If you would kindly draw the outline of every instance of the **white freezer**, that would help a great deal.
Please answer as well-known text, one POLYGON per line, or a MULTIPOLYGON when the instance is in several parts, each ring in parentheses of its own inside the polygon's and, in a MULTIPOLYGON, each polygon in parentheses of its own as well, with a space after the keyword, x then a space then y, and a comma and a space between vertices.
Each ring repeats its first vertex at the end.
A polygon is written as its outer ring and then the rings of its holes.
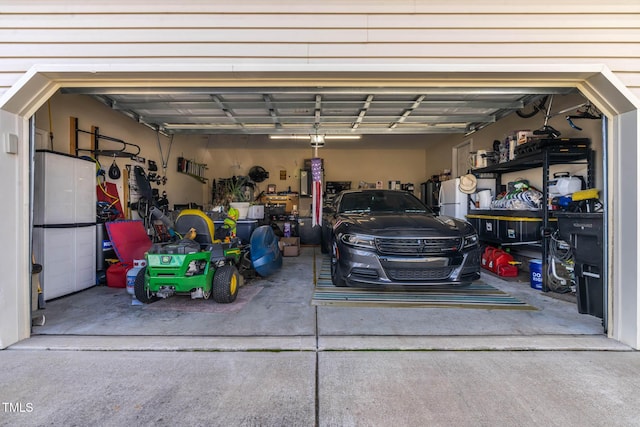
MULTIPOLYGON (((460 179, 456 178, 441 182, 439 196, 440 215, 453 217, 465 220, 469 208, 470 198, 468 194, 464 193, 459 190, 460 179)), ((495 179, 477 179, 477 191, 484 189, 490 189, 493 196, 495 193, 495 179)))

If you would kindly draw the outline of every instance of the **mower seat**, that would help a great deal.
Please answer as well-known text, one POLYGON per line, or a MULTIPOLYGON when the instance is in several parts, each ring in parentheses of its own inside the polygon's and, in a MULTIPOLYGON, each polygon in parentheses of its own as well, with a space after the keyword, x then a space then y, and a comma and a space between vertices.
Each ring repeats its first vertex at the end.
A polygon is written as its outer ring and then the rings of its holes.
POLYGON ((203 211, 196 209, 184 209, 179 214, 175 222, 175 230, 181 237, 187 234, 191 228, 195 229, 197 234, 194 240, 202 246, 206 246, 210 244, 214 243, 215 227, 213 222, 203 211))

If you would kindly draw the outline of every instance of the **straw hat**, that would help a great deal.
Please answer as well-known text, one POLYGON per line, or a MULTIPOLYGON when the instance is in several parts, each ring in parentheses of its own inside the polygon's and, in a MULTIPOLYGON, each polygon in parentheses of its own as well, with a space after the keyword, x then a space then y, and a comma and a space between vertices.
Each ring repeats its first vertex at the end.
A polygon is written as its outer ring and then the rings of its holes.
POLYGON ((477 184, 477 180, 474 174, 468 174, 461 177, 459 187, 460 191, 466 194, 471 194, 475 193, 477 184))

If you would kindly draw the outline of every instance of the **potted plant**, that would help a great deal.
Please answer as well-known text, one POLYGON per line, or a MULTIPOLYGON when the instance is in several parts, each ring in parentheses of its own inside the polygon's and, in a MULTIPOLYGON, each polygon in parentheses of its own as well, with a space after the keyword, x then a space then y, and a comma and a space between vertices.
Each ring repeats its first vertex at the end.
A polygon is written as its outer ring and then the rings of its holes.
POLYGON ((247 177, 239 176, 235 176, 225 181, 226 185, 226 194, 227 204, 231 207, 237 208, 240 214, 239 219, 246 219, 247 217, 250 204, 252 184, 247 177))

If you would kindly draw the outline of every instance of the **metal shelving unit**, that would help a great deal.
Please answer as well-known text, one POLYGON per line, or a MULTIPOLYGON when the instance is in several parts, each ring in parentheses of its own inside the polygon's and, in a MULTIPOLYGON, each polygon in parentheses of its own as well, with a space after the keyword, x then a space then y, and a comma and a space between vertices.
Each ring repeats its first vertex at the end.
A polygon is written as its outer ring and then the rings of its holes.
MULTIPOLYGON (((549 167, 553 165, 583 163, 587 165, 587 172, 586 183, 588 188, 592 188, 595 182, 594 173, 594 153, 590 146, 590 140, 583 138, 578 139, 543 139, 525 144, 533 144, 531 148, 524 147, 514 160, 503 163, 499 163, 482 168, 473 170, 474 175, 484 177, 493 176, 496 180, 496 195, 501 187, 501 174, 542 167, 543 179, 542 186, 543 200, 548 204, 549 167)), ((547 283, 548 251, 548 241, 551 231, 549 224, 552 213, 547 209, 543 209, 539 212, 542 219, 541 244, 543 268, 543 291, 548 291, 547 283)))

